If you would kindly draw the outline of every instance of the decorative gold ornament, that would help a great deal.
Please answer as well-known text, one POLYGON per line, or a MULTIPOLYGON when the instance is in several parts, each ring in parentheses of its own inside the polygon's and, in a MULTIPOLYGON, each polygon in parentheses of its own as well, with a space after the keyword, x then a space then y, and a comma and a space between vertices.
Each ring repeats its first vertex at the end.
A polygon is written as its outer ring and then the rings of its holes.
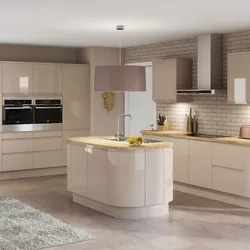
POLYGON ((112 109, 113 109, 115 101, 115 96, 117 95, 113 92, 103 92, 102 97, 103 95, 104 101, 104 106, 108 111, 108 112, 112 109))

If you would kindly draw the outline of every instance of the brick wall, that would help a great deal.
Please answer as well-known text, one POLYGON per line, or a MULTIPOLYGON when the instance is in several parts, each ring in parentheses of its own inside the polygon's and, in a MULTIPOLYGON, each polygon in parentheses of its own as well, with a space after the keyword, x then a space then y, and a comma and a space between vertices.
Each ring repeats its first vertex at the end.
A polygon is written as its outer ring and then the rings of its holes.
MULTIPOLYGON (((199 132, 204 133, 212 133, 226 135, 238 135, 239 127, 244 124, 250 124, 250 105, 232 105, 226 103, 226 90, 218 92, 213 96, 195 96, 192 104, 184 104, 179 103, 175 104, 157 103, 157 113, 165 114, 172 129, 176 129, 181 130, 185 129, 186 120, 185 115, 189 112, 189 108, 192 107, 197 118, 199 126, 199 132)), ((163 59, 180 57, 185 58, 192 58, 193 62, 193 88, 197 87, 197 39, 195 38, 175 41, 158 44, 127 48, 124 49, 124 62, 129 63, 147 61, 151 61, 154 59, 163 59)), ((222 51, 221 55, 223 67, 222 66, 221 78, 223 85, 223 89, 227 87, 227 53, 250 51, 250 31, 242 31, 244 32, 229 33, 222 35, 222 51)))

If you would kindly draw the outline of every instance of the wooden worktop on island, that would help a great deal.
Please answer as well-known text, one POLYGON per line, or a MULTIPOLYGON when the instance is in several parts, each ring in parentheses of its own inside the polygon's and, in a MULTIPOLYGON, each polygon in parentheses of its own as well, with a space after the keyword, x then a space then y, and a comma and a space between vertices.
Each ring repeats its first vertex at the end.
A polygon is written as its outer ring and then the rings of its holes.
POLYGON ((105 140, 104 138, 114 138, 111 136, 94 136, 90 136, 88 137, 79 137, 69 138, 68 140, 68 144, 87 145, 93 146, 97 148, 109 149, 124 150, 146 150, 153 149, 166 148, 170 148, 174 145, 170 142, 165 142, 145 143, 141 144, 143 145, 137 146, 131 146, 126 142, 113 141, 109 140, 105 140))
POLYGON ((220 143, 230 144, 246 146, 250 146, 250 140, 246 139, 242 139, 236 136, 234 137, 208 138, 201 137, 189 136, 188 137, 187 132, 183 131, 170 130, 170 131, 150 130, 143 130, 140 132, 144 135, 149 135, 160 136, 164 137, 164 136, 168 137, 184 139, 195 140, 211 142, 215 142, 220 143))

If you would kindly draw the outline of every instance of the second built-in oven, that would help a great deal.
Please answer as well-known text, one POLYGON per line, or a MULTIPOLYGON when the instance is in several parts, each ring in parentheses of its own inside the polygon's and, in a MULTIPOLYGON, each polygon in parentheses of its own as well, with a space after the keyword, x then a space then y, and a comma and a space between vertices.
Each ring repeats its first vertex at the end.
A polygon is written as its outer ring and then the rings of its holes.
POLYGON ((61 99, 38 99, 40 100, 35 100, 34 111, 34 130, 49 129, 61 129, 62 127, 62 104, 61 99))

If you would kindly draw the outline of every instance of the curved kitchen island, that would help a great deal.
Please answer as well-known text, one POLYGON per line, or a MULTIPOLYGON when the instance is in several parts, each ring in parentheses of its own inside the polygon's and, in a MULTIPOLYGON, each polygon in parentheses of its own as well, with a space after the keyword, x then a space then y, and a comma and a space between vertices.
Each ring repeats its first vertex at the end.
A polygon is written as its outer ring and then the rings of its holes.
POLYGON ((173 198, 173 154, 172 143, 166 142, 162 142, 146 143, 141 146, 133 147, 129 146, 127 142, 112 141, 112 138, 88 137, 78 137, 68 139, 67 167, 68 166, 67 186, 69 191, 73 192, 73 201, 114 217, 128 219, 139 219, 167 215, 169 210, 169 203, 173 198))

